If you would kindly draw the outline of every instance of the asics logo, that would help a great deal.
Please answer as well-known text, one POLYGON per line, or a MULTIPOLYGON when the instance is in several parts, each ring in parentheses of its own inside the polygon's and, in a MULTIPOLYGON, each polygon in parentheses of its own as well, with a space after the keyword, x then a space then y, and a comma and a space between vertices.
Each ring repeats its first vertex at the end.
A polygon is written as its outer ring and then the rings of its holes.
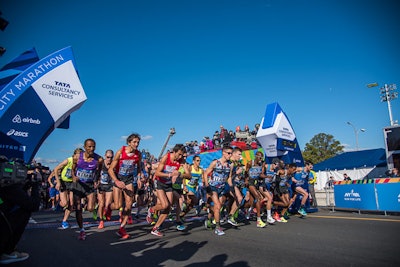
POLYGON ((27 138, 29 134, 30 133, 26 132, 18 131, 14 129, 10 129, 7 133, 7 136, 11 136, 22 137, 27 138))

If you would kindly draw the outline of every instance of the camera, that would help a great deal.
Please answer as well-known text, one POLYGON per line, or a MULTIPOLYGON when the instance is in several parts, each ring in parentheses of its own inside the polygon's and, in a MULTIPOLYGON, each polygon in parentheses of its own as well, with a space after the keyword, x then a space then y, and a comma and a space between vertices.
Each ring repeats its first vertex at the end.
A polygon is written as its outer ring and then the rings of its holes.
POLYGON ((28 167, 23 163, 25 162, 21 159, 15 158, 8 160, 8 158, 2 155, 0 155, 0 186, 5 186, 19 183, 22 184, 26 182, 27 177, 28 167))

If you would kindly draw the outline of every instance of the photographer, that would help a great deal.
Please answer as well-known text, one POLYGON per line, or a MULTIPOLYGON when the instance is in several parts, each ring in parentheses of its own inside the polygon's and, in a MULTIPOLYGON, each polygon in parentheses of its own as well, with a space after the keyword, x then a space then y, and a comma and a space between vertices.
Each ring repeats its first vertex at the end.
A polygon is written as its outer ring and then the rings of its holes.
POLYGON ((29 254, 16 251, 16 246, 20 239, 30 218, 32 212, 38 210, 40 202, 39 191, 39 183, 28 179, 26 184, 15 182, 4 184, 0 182, 0 264, 6 264, 26 260, 29 256, 29 254))

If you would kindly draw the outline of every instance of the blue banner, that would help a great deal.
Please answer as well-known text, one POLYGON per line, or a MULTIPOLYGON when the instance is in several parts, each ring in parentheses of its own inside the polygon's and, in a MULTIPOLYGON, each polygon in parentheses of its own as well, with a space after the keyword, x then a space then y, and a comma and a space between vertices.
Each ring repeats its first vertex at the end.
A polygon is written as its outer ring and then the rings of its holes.
POLYGON ((385 211, 400 211, 400 183, 377 183, 376 186, 378 202, 378 210, 385 211))
POLYGON ((346 208, 362 210, 377 210, 377 204, 375 194, 375 188, 373 183, 368 184, 347 184, 335 185, 334 190, 335 206, 341 208, 346 208))

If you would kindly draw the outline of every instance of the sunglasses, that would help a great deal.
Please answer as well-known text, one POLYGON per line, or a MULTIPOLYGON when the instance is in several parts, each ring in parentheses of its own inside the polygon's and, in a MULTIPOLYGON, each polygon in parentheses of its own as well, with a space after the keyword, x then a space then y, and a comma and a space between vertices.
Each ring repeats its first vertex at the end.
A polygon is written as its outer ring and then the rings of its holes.
POLYGON ((233 153, 231 152, 225 152, 226 154, 231 155, 233 153))

